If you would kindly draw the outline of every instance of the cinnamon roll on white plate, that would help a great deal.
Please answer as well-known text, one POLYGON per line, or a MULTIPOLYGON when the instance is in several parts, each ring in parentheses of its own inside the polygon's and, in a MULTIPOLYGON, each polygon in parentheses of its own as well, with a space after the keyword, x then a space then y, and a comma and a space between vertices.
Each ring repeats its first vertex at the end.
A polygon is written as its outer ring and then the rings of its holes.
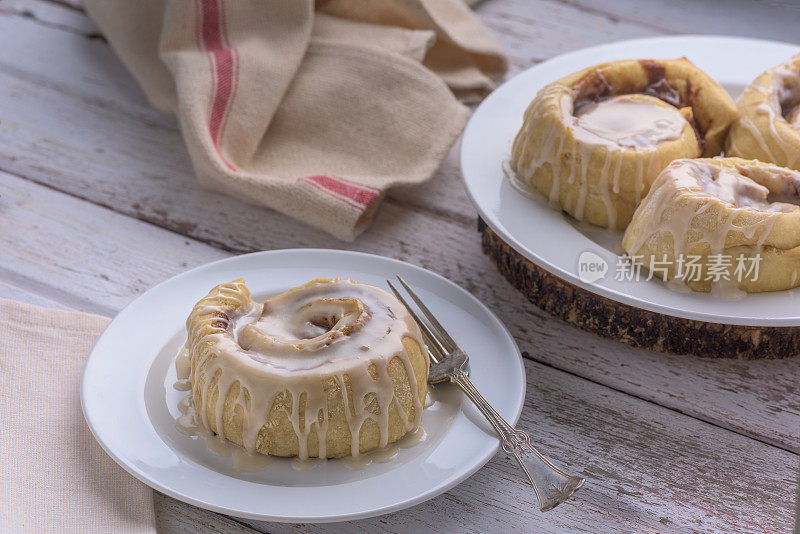
POLYGON ((795 169, 800 171, 800 54, 787 61, 769 69, 756 78, 746 89, 738 101, 740 117, 733 123, 727 143, 726 155, 760 160, 795 169))
POLYGON ((737 115, 735 104, 723 88, 688 60, 684 58, 673 60, 635 60, 613 61, 584 69, 545 86, 527 108, 522 126, 514 139, 508 173, 513 185, 524 192, 534 189, 546 197, 552 206, 562 209, 576 219, 604 227, 625 229, 640 201, 647 193, 653 180, 674 159, 719 155, 731 123, 737 115))
POLYGON ((334 458, 356 455, 391 444, 419 426, 427 392, 428 359, 418 327, 400 301, 380 288, 338 278, 318 278, 260 303, 253 300, 243 278, 219 285, 195 305, 187 321, 188 337, 182 357, 188 359, 179 377, 190 380, 193 404, 206 429, 253 452, 279 456, 334 458))
POLYGON ((636 212, 624 236, 623 245, 628 254, 677 288, 684 285, 694 291, 708 292, 716 289, 724 293, 740 291, 751 293, 784 290, 800 285, 800 172, 769 164, 737 158, 711 158, 707 159, 688 159, 675 161, 663 171, 636 212))
POLYGON ((253 519, 296 523, 350 521, 418 504, 455 486, 496 455, 498 438, 479 423, 456 387, 426 387, 428 366, 419 332, 395 297, 379 289, 394 274, 408 280, 433 312, 470 355, 470 377, 503 417, 513 424, 519 419, 525 395, 525 373, 521 353, 500 320, 474 296, 438 275, 408 263, 374 255, 337 250, 293 249, 238 255, 189 270, 145 292, 113 319, 88 356, 81 387, 82 407, 90 429, 110 456, 133 475, 165 494, 215 511, 253 519), (325 278, 338 272, 356 280, 325 278))

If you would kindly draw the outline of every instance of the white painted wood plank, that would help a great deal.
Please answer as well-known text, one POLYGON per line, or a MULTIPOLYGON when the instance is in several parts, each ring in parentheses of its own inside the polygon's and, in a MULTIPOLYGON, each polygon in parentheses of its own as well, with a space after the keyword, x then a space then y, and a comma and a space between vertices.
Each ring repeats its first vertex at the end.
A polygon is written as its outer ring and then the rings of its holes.
MULTIPOLYGON (((381 254, 415 262, 451 278, 480 297, 505 321, 523 349, 536 359, 674 409, 796 451, 800 449, 800 394, 795 386, 800 376, 800 362, 717 362, 688 357, 675 357, 634 349, 586 334, 551 318, 529 304, 506 283, 482 255, 474 225, 475 213, 461 185, 455 156, 452 152, 429 187, 409 188, 397 194, 381 209, 374 228, 349 246, 270 211, 243 205, 238 201, 198 189, 184 147, 171 118, 159 116, 141 100, 118 106, 130 96, 133 83, 119 66, 107 66, 116 61, 104 44, 25 19, 0 17, 0 47, 16 53, 0 55, 0 167, 36 181, 229 250, 244 251, 302 246, 348 248, 381 254), (12 58, 27 51, 29 62, 12 58), (447 207, 436 213, 437 205, 447 207)), ((129 299, 145 288, 120 279, 108 291, 124 292, 118 299, 129 299)), ((97 306, 107 290, 103 287, 85 305, 97 306)))
POLYGON ((83 12, 50 2, 39 0, 0 0, 0 18, 3 22, 2 32, 7 38, 0 63, 2 70, 25 78, 34 83, 52 87, 98 105, 114 105, 116 109, 148 124, 178 130, 174 120, 150 107, 143 92, 116 56, 95 24, 83 12), (68 54, 72 61, 63 61, 68 54))
POLYGON ((800 39, 797 29, 800 18, 800 4, 796 2, 775 0, 760 1, 742 0, 671 0, 667 2, 649 2, 638 0, 615 0, 600 2, 589 0, 554 0, 572 9, 581 9, 606 18, 612 23, 624 23, 643 26, 667 33, 735 35, 797 43, 800 39))
POLYGON ((0 12, 8 14, 16 14, 23 17, 35 19, 46 25, 85 35, 95 35, 101 38, 95 24, 84 15, 82 5, 49 0, 0 0, 0 12))
POLYGON ((581 48, 619 40, 653 36, 664 34, 665 30, 630 22, 565 2, 550 0, 489 0, 479 4, 475 10, 483 22, 492 30, 494 35, 509 55, 512 74, 550 57, 581 48))
MULTIPOLYGON (((86 33, 94 33, 94 25, 87 19, 84 25, 75 20, 79 12, 48 2, 26 0, 3 0, 15 9, 7 11, 6 20, 0 19, 0 35, 4 35, 4 53, 0 60, 3 70, 24 77, 32 83, 58 87, 59 91, 72 93, 99 106, 111 105, 143 122, 177 131, 174 121, 150 108, 136 83, 124 69, 106 44, 95 39, 80 38, 86 33), (42 25, 50 30, 60 25, 72 28, 68 35, 60 35, 50 32, 41 34, 37 31, 42 25), (29 17, 20 17, 18 13, 30 13, 29 17)), ((599 43, 609 39, 612 31, 629 38, 655 34, 652 30, 645 30, 629 25, 609 25, 605 17, 583 13, 580 9, 565 9, 560 5, 535 0, 525 10, 523 4, 511 4, 518 16, 502 10, 504 2, 488 1, 481 4, 478 11, 511 55, 512 72, 525 68, 546 57, 572 49, 599 43), (513 50, 530 50, 530 39, 537 39, 541 44, 535 47, 539 57, 515 56, 513 50), (538 25, 531 30, 531 20, 536 20, 538 25)), ((469 204, 456 166, 439 174, 436 180, 424 186, 425 195, 419 195, 419 188, 410 188, 394 192, 392 196, 415 205, 445 210, 448 215, 457 216, 461 207, 469 204)))
POLYGON ((74 309, 62 303, 43 295, 34 293, 29 287, 21 287, 16 285, 10 281, 12 274, 7 272, 0 272, 0 298, 24 302, 40 306, 64 310, 72 310, 74 309))
POLYGON ((569 459, 570 470, 582 465, 588 481, 575 498, 544 514, 538 512, 532 491, 523 484, 515 463, 499 455, 465 483, 432 501, 382 517, 333 525, 289 525, 249 522, 256 529, 271 533, 328 532, 356 533, 387 532, 585 532, 589 533, 654 532, 782 532, 792 529, 793 490, 796 483, 796 456, 783 452, 756 459, 740 448, 745 438, 726 433, 695 420, 675 428, 672 421, 685 419, 678 414, 639 400, 621 400, 619 394, 531 361, 527 361, 528 395, 520 424, 555 457, 569 459), (775 460, 786 467, 778 479, 761 487, 764 474, 776 468, 775 460), (780 500, 788 499, 787 520, 783 521, 780 500), (741 484, 741 491, 730 491, 728 483, 741 484), (778 459, 787 454, 785 465, 778 459))
POLYGON ((158 492, 154 492, 154 502, 157 524, 157 530, 159 534, 253 534, 258 531, 231 518, 178 501, 158 492))
MULTIPOLYGON (((139 116, 144 122, 149 121, 157 123, 161 127, 167 129, 174 129, 174 126, 169 119, 164 118, 146 107, 140 94, 130 80, 125 78, 126 74, 120 74, 119 72, 114 75, 92 80, 96 87, 101 87, 101 90, 96 91, 92 96, 98 99, 98 104, 102 105, 108 96, 105 87, 101 86, 109 81, 115 82, 122 79, 124 83, 118 84, 116 90, 123 93, 123 98, 118 99, 116 105, 123 111, 127 111, 129 115, 139 116), (128 90, 129 94, 124 94, 128 90), (130 107, 132 103, 134 107, 130 107)), ((167 509, 184 508, 184 513, 178 515, 182 518, 182 522, 172 523, 168 523, 168 531, 182 532, 187 531, 229 531, 237 527, 236 523, 231 522, 216 515, 187 506, 160 495, 157 502, 166 503, 167 509)), ((464 204, 465 197, 460 187, 453 191, 452 185, 458 186, 458 177, 456 168, 451 165, 450 172, 442 173, 445 178, 440 178, 436 185, 443 184, 434 190, 435 195, 431 195, 431 188, 426 188, 426 193, 423 203, 413 197, 422 196, 417 192, 412 191, 408 196, 403 192, 395 195, 395 198, 400 198, 411 204, 418 203, 422 206, 426 205, 425 199, 432 199, 436 201, 431 204, 435 205, 443 198, 447 198, 454 194, 458 197, 457 202, 453 203, 456 207, 464 204)), ((409 523, 403 520, 394 523, 395 528, 392 530, 405 531, 409 531, 409 525, 423 526, 424 525, 429 527, 436 526, 441 527, 442 523, 438 520, 438 516, 432 515, 426 519, 415 518, 409 523)), ((368 528, 373 531, 377 523, 382 529, 387 530, 386 519, 392 518, 384 518, 384 520, 373 520, 347 525, 348 529, 357 531, 363 528, 368 528)), ((284 529, 298 530, 298 527, 288 527, 284 526, 271 525, 267 527, 272 531, 278 531, 284 529)), ((460 517, 466 516, 462 512, 455 515, 452 513, 447 517, 456 521, 452 525, 458 525, 460 517)), ((439 499, 447 499, 445 506, 449 507, 453 499, 449 494, 439 499)), ((527 56, 520 54, 519 56, 523 61, 517 60, 513 55, 512 58, 516 64, 522 64, 527 56)), ((532 523, 527 522, 523 522, 519 524, 521 528, 530 528, 532 523)), ((468 506, 474 513, 474 509, 467 502, 461 501, 461 507, 468 506)), ((58 57, 51 67, 57 67, 62 64, 58 57)), ((663 517, 660 525, 667 525, 668 517, 663 517)), ((591 531, 596 531, 596 523, 589 523, 591 531)), ((162 513, 159 509, 160 528, 165 526, 161 519, 162 513)), ((85 98, 86 94, 79 91, 77 93, 80 98, 85 98)), ((546 531, 550 531, 554 528, 561 528, 561 527, 546 527, 546 531)), ((489 528, 493 525, 496 527, 499 523, 493 523, 489 522, 489 528)), ((468 219, 471 214, 469 214, 465 217, 458 218, 461 220, 468 219)), ((528 510, 531 509, 530 503, 525 503, 528 510)), ((496 506, 503 502, 500 500, 493 505, 496 506)), ((0 286, 0 294, 2 294, 2 286, 0 286)), ((509 472, 508 475, 513 476, 513 472, 509 472)), ((660 528, 659 524, 652 528, 660 528)), ((516 502, 512 496, 511 502, 516 502)), ((507 501, 501 505, 507 506, 507 501)), ((343 527, 338 524, 337 529, 343 527)), ((400 513, 407 514, 412 511, 400 513)), ((620 32, 620 27, 615 29, 620 32)), ((85 89, 85 87, 79 87, 79 89, 85 89)), ((645 370, 650 369, 646 365, 645 370)), ((60 87, 62 82, 58 82, 60 87)), ((533 517, 533 522, 537 519, 533 517)), ((492 506, 491 502, 487 505, 492 506)), ((473 525, 478 523, 472 522, 473 525)), ((79 25, 81 21, 77 21, 79 25)), ((76 89, 72 86, 72 90, 76 89)), ((635 351, 640 353, 643 351, 635 351)), ((500 461, 496 460, 493 463, 500 461)), ((495 2, 492 4, 499 4, 495 2)), ((579 362, 582 364, 586 362, 579 362)))
MULTIPOLYGON (((546 515, 535 512, 534 497, 514 465, 502 457, 495 458, 490 465, 446 495, 390 517, 349 524, 312 528, 322 530, 416 531, 434 526, 443 530, 498 531, 507 523, 509 528, 546 531, 611 532, 618 528, 629 531, 655 531, 661 528, 740 531, 789 528, 797 455, 613 390, 531 360, 526 361, 528 393, 521 426, 532 434, 542 450, 571 470, 582 471, 591 481, 576 500, 546 515)), ((63 289, 58 295, 81 295, 69 303, 81 307, 106 307, 112 313, 146 288, 193 265, 229 255, 204 244, 11 175, 0 173, 0 227, 20 230, 0 233, 0 268, 39 285, 63 289)), ((378 232, 400 231, 389 219, 378 221, 378 232)), ((258 524, 264 531, 298 530, 302 527, 258 524)), ((426 256, 440 260, 432 248, 426 256)), ((445 228, 448 234, 462 227, 445 228)))
POLYGON ((112 316, 134 297, 161 280, 175 273, 226 256, 224 252, 207 245, 50 190, 0 171, 0 227, 12 230, 0 233, 0 272, 20 287, 31 286, 36 293, 43 294, 72 308, 112 316), (64 216, 72 210, 84 210, 87 216, 79 218, 64 216), (113 226, 113 221, 126 221, 120 226, 113 226), (85 204, 93 209, 86 211, 85 204))

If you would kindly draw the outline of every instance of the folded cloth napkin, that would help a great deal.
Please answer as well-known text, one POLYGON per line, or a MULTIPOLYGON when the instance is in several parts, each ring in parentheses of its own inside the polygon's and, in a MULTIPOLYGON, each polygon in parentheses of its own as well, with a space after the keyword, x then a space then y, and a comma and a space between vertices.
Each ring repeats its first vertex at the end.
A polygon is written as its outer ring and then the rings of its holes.
POLYGON ((151 490, 119 467, 101 448, 92 435, 84 419, 80 404, 79 384, 85 357, 109 319, 93 315, 49 309, 0 299, 0 419, 4 427, 0 435, 0 530, 10 532, 98 533, 103 532, 156 532, 151 490))
POLYGON ((453 95, 475 100, 492 89, 491 78, 506 72, 504 53, 462 0, 319 0, 258 0, 85 0, 86 7, 124 63, 134 75, 155 107, 177 115, 198 179, 205 186, 255 204, 267 206, 350 241, 368 226, 381 199, 391 185, 420 183, 431 177, 464 125, 469 111, 453 95))

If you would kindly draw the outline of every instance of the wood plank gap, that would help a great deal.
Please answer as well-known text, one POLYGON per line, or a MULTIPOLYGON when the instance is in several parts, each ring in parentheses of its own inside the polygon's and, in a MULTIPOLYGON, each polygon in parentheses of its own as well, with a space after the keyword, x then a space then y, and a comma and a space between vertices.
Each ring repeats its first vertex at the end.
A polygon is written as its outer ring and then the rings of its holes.
MULTIPOLYGON (((431 218, 438 219, 451 223, 455 223, 464 228, 468 228, 473 229, 475 217, 472 213, 466 215, 462 213, 444 208, 434 209, 430 206, 405 200, 396 199, 389 196, 383 202, 395 205, 404 209, 411 209, 430 216, 431 218)), ((436 175, 430 180, 437 180, 436 175)))
POLYGON ((522 356, 527 359, 550 368, 615 391, 622 394, 653 404, 671 411, 697 420, 723 430, 728 431, 752 440, 784 451, 797 456, 800 458, 800 448, 790 448, 778 442, 770 440, 762 436, 752 434, 730 427, 693 413, 687 412, 642 396, 637 394, 619 389, 613 385, 603 383, 595 379, 580 374, 568 369, 562 368, 547 361, 537 358, 527 351, 523 351, 522 356))
POLYGON ((46 3, 57 5, 80 13, 85 13, 85 10, 80 0, 39 0, 46 3))
POLYGON ((72 198, 80 200, 109 210, 120 215, 133 219, 141 221, 150 225, 167 231, 185 238, 189 238, 225 251, 243 253, 253 252, 253 249, 247 249, 237 250, 226 247, 221 243, 217 243, 212 240, 207 240, 193 236, 189 234, 180 232, 175 229, 157 222, 147 217, 140 217, 124 211, 120 211, 111 205, 76 193, 69 190, 56 187, 51 183, 38 180, 32 177, 19 174, 19 170, 10 170, 3 166, 0 160, 0 172, 10 175, 72 198))
MULTIPOLYGON (((70 26, 51 22, 41 19, 31 10, 14 8, 0 4, 0 15, 24 18, 44 27, 69 32, 90 39, 98 39, 107 42, 105 36, 98 32, 94 32, 86 33, 70 26)), ((78 9, 73 6, 59 2, 54 2, 60 6, 69 9, 74 9, 82 14, 84 9, 78 9)), ((51 0, 42 0, 49 2, 51 0)))
MULTIPOLYGON (((657 31, 661 33, 665 33, 664 28, 657 25, 621 16, 608 12, 596 7, 589 7, 581 3, 570 0, 550 0, 553 2, 569 7, 578 9, 585 12, 606 18, 609 22, 617 24, 621 22, 657 31)), ((670 34, 680 34, 680 32, 670 30, 670 34)))
POLYGON ((29 83, 49 89, 87 104, 105 108, 111 107, 116 112, 147 127, 170 132, 180 132, 177 123, 172 116, 165 114, 159 114, 159 118, 164 120, 151 120, 134 112, 136 104, 132 102, 130 104, 133 109, 128 109, 117 102, 71 91, 68 86, 55 84, 46 77, 35 76, 12 65, 0 62, 0 72, 25 83, 29 83))
POLYGON ((270 534, 266 531, 259 530, 250 525, 245 523, 243 519, 240 519, 233 516, 228 516, 223 514, 215 513, 223 518, 227 519, 253 532, 256 532, 262 534, 270 534))
POLYGON ((7 283, 33 294, 61 304, 67 307, 112 318, 117 312, 114 308, 107 307, 89 300, 82 299, 56 286, 44 283, 35 279, 26 277, 19 273, 0 267, 0 279, 7 283))
MULTIPOLYGON (((195 240, 225 251, 236 253, 249 253, 260 249, 249 247, 237 247, 206 237, 194 235, 190 232, 186 233, 165 223, 166 220, 148 216, 142 212, 126 211, 121 211, 115 206, 77 193, 68 189, 56 187, 50 182, 39 180, 33 175, 20 174, 20 170, 7 167, 0 161, 0 171, 60 193, 113 211, 126 216, 195 240)), ((433 218, 456 224, 464 228, 471 228, 474 224, 474 216, 461 214, 457 212, 443 209, 435 210, 430 207, 414 203, 391 198, 385 198, 384 203, 421 212, 433 218)))

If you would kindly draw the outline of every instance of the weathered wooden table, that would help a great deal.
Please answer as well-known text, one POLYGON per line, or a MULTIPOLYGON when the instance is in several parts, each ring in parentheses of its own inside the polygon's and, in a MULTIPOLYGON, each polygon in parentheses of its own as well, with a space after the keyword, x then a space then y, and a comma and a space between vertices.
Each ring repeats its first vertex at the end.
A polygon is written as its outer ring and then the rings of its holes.
MULTIPOLYGON (((410 261, 448 277, 483 300, 506 323, 526 356, 528 395, 520 424, 550 457, 589 480, 573 500, 544 515, 514 464, 500 455, 456 489, 415 507, 377 518, 332 525, 298 525, 261 523, 229 518, 156 495, 158 525, 163 532, 325 532, 507 531, 511 529, 547 532, 678 531, 787 532, 793 528, 800 434, 800 359, 777 361, 716 361, 637 350, 583 332, 554 319, 528 303, 497 272, 481 252, 475 213, 463 190, 454 150, 429 185, 391 192, 371 230, 349 245, 280 215, 199 189, 174 119, 154 111, 76 1, 0 0, 0 296, 111 316, 149 287, 188 268, 237 253, 276 248, 331 247, 371 252, 410 261)), ((564 51, 616 40, 675 33, 733 34, 799 42, 800 7, 759 2, 677 0, 670 2, 564 0, 485 0, 476 10, 511 55, 512 74, 564 51)))

